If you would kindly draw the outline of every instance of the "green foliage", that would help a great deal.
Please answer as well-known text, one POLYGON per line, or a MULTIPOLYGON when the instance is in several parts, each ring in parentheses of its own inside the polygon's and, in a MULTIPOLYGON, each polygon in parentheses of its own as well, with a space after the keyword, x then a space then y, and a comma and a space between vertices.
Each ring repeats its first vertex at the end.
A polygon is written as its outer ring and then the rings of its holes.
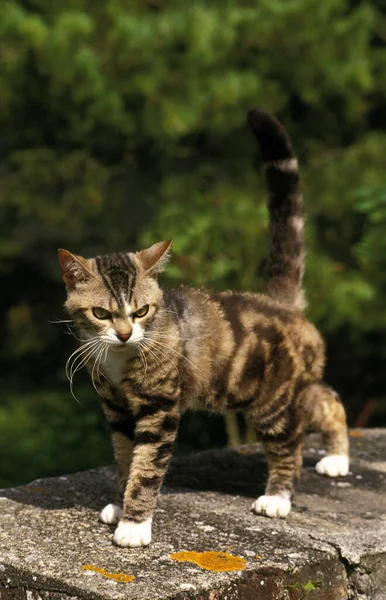
POLYGON ((39 393, 8 394, 7 401, 0 409, 0 453, 3 458, 0 476, 0 486, 24 483, 35 478, 72 472, 107 463, 112 460, 112 450, 104 419, 97 400, 90 400, 88 390, 76 390, 83 405, 78 405, 73 398, 63 389, 55 392, 46 391, 39 393))
MULTIPOLYGON (((3 3, 0 24, 0 124, 2 133, 0 164, 0 254, 2 334, 1 370, 7 395, 1 406, 0 447, 11 458, 3 479, 19 481, 34 476, 28 464, 26 447, 33 453, 42 474, 87 467, 109 458, 95 440, 101 433, 91 386, 81 389, 87 411, 62 412, 67 404, 62 371, 73 344, 49 321, 59 315, 64 296, 55 250, 62 246, 85 255, 146 244, 173 236, 175 257, 164 279, 166 286, 181 283, 219 288, 263 290, 259 274, 266 251, 266 192, 262 174, 254 168, 255 143, 245 125, 246 109, 260 104, 278 115, 289 129, 301 161, 308 221, 307 291, 310 317, 330 340, 330 380, 346 396, 352 418, 370 395, 384 400, 385 378, 383 371, 386 283, 385 276, 386 193, 383 160, 386 140, 384 111, 386 82, 385 11, 382 2, 338 0, 249 0, 182 3, 176 0, 108 0, 99 3, 88 0, 8 0, 3 3), (61 438, 56 434, 67 418, 66 434, 61 438), (88 450, 80 456, 81 439, 87 440, 88 450), (40 416, 46 424, 40 431, 40 416)), ((184 428, 181 449, 195 443, 198 421, 192 420, 184 428)), ((209 444, 220 441, 214 432, 209 444)))

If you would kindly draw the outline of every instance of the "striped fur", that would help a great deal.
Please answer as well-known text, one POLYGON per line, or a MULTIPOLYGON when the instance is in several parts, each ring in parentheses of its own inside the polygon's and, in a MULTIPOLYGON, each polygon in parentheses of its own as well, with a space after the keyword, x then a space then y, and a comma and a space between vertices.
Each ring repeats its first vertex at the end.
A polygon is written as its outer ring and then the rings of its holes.
POLYGON ((270 214, 270 246, 266 272, 267 294, 273 298, 291 307, 304 309, 306 305, 302 284, 304 272, 305 255, 303 201, 298 172, 298 164, 289 138, 283 126, 273 117, 258 109, 253 109, 248 114, 248 121, 259 144, 263 159, 270 198, 268 207, 270 214))
POLYGON ((66 308, 85 342, 75 354, 69 367, 70 376, 77 367, 87 364, 94 385, 102 399, 102 406, 111 430, 114 452, 120 476, 116 505, 108 505, 100 515, 106 523, 122 516, 113 541, 122 546, 146 545, 151 540, 151 523, 158 493, 171 457, 181 415, 186 409, 196 408, 219 412, 243 410, 266 448, 269 471, 266 493, 253 504, 253 511, 270 516, 286 516, 290 509, 294 485, 301 471, 304 434, 308 426, 323 433, 328 455, 318 465, 318 472, 332 476, 348 472, 348 440, 344 409, 336 393, 323 383, 324 343, 315 327, 305 319, 300 309, 304 306, 302 285, 304 254, 302 201, 295 157, 285 130, 274 118, 257 109, 249 113, 249 121, 260 145, 265 165, 270 196, 270 246, 267 274, 267 295, 230 292, 213 293, 184 287, 161 292, 156 276, 166 265, 171 242, 162 242, 136 253, 120 253, 85 259, 62 250, 59 256, 68 292, 66 308), (95 306, 103 318, 95 316, 95 306))

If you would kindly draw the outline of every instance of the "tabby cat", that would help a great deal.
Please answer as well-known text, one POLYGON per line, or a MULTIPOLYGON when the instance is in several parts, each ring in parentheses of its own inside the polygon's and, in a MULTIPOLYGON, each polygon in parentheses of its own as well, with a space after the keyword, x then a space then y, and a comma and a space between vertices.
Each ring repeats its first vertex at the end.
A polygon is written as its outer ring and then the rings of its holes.
POLYGON ((269 473, 265 494, 253 502, 252 509, 256 514, 272 517, 286 517, 290 511, 294 485, 300 474, 305 430, 309 428, 322 432, 327 454, 316 465, 317 472, 333 477, 348 474, 348 437, 344 410, 336 393, 322 381, 324 362, 324 344, 317 330, 303 316, 305 301, 302 285, 305 258, 303 209, 297 162, 287 132, 276 119, 259 108, 249 111, 248 121, 258 141, 263 158, 270 198, 269 254, 266 267, 267 295, 226 291, 215 293, 183 287, 162 292, 156 278, 167 264, 171 241, 162 241, 142 251, 113 253, 86 259, 61 249, 59 256, 68 295, 65 306, 82 343, 69 360, 69 376, 86 363, 110 428, 119 475, 118 498, 102 510, 100 517, 104 523, 118 523, 112 540, 121 547, 147 546, 150 542, 153 511, 170 459, 181 415, 186 409, 205 409, 216 412, 243 410, 255 428, 267 454, 269 473))

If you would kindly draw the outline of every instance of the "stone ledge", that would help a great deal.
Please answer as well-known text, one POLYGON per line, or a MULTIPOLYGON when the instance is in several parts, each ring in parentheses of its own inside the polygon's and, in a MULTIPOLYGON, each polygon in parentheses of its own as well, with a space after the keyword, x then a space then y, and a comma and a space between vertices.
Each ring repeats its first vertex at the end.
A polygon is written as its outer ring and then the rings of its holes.
POLYGON ((313 435, 308 438, 302 477, 290 516, 284 521, 255 516, 249 510, 252 500, 263 491, 266 470, 259 446, 242 447, 234 450, 211 451, 175 459, 160 497, 154 520, 153 543, 149 548, 135 550, 116 548, 111 542, 113 528, 97 522, 99 509, 114 498, 114 470, 107 467, 63 477, 38 480, 25 486, 0 490, 0 600, 189 600, 316 600, 386 600, 386 430, 363 430, 351 432, 352 460, 351 473, 347 478, 332 480, 317 475, 312 468, 319 456, 319 438, 313 435), (180 551, 219 551, 246 558, 245 571, 219 572, 204 570, 193 564, 173 561, 169 554, 180 551), (81 569, 85 565, 92 565, 109 573, 122 573, 136 576, 132 582, 118 583, 99 572, 81 569))

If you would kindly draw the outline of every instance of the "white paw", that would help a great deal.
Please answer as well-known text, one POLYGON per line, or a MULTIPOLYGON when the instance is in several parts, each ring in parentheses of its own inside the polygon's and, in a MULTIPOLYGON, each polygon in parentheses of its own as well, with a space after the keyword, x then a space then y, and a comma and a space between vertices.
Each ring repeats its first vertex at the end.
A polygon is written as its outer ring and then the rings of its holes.
POLYGON ((118 523, 121 518, 122 514, 122 509, 118 506, 114 504, 107 504, 102 510, 99 517, 102 522, 108 524, 113 524, 118 523))
POLYGON ((349 460, 347 456, 341 455, 327 455, 318 462, 315 467, 317 473, 331 477, 346 476, 349 470, 349 460))
POLYGON ((139 523, 132 521, 121 521, 115 531, 113 538, 113 542, 119 546, 124 547, 131 547, 131 548, 145 546, 151 543, 151 529, 152 519, 150 516, 146 521, 139 523))
POLYGON ((257 514, 264 515, 270 517, 279 517, 283 518, 287 516, 291 509, 291 503, 288 492, 284 492, 279 495, 264 495, 259 497, 252 505, 252 510, 257 514))

